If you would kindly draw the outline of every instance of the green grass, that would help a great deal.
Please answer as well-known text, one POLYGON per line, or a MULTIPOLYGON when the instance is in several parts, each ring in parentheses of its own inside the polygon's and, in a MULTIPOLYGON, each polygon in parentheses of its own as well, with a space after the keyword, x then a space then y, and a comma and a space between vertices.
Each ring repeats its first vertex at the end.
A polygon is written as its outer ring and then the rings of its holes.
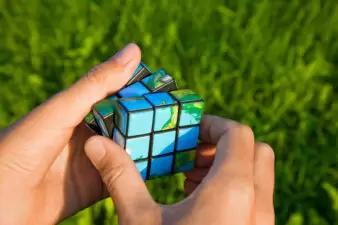
MULTIPOLYGON (((321 1, 315 0, 302 1, 268 0, 206 0, 85 0, 81 1, 69 0, 0 0, 0 127, 6 126, 61 89, 70 85, 91 67, 110 56, 128 42, 137 42, 142 49, 144 62, 154 69, 164 68, 176 78, 180 88, 188 87, 201 95, 206 101, 206 112, 241 121, 253 127, 257 139, 267 142, 274 147, 276 155, 276 173, 275 204, 277 224, 299 225, 303 224, 318 225, 338 225, 338 156, 337 151, 338 115, 338 6, 334 0, 321 1)), ((147 183, 156 201, 163 203, 173 203, 183 198, 182 185, 183 175, 147 183)), ((111 224, 116 220, 111 202, 107 200, 80 213, 63 224, 111 224)))

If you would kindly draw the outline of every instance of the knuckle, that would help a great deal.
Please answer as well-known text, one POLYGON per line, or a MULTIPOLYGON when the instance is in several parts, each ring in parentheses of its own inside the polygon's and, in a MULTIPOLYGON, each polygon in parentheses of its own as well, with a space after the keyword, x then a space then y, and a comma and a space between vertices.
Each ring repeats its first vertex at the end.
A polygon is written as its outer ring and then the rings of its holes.
POLYGON ((238 124, 233 127, 234 132, 239 135, 244 139, 252 139, 253 141, 254 137, 254 133, 252 129, 252 128, 247 125, 243 124, 238 124))
POLYGON ((273 149, 269 144, 263 143, 258 143, 257 142, 256 147, 260 152, 262 158, 263 157, 265 160, 270 161, 274 161, 275 159, 275 155, 273 149))

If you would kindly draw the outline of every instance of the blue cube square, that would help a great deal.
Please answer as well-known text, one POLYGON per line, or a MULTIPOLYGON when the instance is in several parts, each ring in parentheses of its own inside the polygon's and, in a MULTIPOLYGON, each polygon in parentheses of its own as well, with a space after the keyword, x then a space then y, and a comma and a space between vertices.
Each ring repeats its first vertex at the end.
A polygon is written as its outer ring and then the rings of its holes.
POLYGON ((145 98, 154 106, 155 110, 154 126, 154 130, 155 132, 160 131, 162 131, 176 128, 177 124, 178 112, 178 102, 173 99, 168 93, 164 92, 160 92, 156 93, 152 93, 144 95, 145 98))
POLYGON ((199 132, 199 126, 192 126, 194 127, 179 128, 178 130, 177 147, 177 151, 179 151, 191 149, 196 148, 198 142, 199 132))
POLYGON ((148 158, 149 154, 150 142, 150 135, 131 137, 127 138, 122 135, 118 129, 114 129, 113 140, 123 148, 125 149, 132 159, 133 160, 137 160, 144 159, 148 158))
POLYGON ((142 178, 144 179, 142 180, 146 180, 147 178, 148 165, 148 161, 146 160, 142 161, 139 161, 135 162, 135 165, 137 169, 140 173, 142 178))
POLYGON ((151 178, 155 178, 155 177, 167 175, 171 173, 173 162, 173 155, 169 155, 169 156, 158 157, 154 158, 151 160, 150 171, 149 177, 151 178))
POLYGON ((169 131, 156 133, 153 134, 152 152, 152 156, 156 156, 171 153, 174 151, 176 134, 176 130, 171 130, 173 131, 169 131))
POLYGON ((151 92, 140 82, 136 82, 120 90, 118 93, 121 97, 122 98, 126 98, 137 97, 144 96, 142 95, 146 94, 151 92))
POLYGON ((139 135, 148 134, 152 132, 153 120, 154 111, 152 105, 143 97, 137 97, 133 98, 117 99, 115 118, 115 124, 124 136, 129 136, 127 137, 139 135))

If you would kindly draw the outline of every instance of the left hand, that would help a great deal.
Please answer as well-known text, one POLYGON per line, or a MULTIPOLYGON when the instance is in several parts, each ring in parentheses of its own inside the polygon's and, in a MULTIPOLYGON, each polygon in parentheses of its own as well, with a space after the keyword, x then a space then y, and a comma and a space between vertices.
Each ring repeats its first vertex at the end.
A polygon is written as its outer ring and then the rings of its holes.
POLYGON ((85 208, 107 196, 108 194, 99 174, 88 159, 84 151, 84 144, 92 134, 81 121, 91 109, 92 105, 120 89, 128 80, 140 62, 141 54, 139 48, 134 44, 130 44, 113 57, 92 70, 71 87, 59 93, 37 108, 23 118, 4 130, 0 132, 0 224, 13 225, 38 224, 54 224, 72 215, 78 211, 85 208))

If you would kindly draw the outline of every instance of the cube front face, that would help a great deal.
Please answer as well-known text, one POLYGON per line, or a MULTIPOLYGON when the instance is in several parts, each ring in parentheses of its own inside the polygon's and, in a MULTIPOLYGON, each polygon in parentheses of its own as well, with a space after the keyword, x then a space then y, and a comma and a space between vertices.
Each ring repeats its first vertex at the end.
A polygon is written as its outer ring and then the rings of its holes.
POLYGON ((200 97, 190 90, 177 90, 176 81, 163 70, 153 73, 142 63, 141 63, 126 86, 115 95, 111 95, 101 102, 94 106, 92 115, 88 115, 85 120, 88 123, 93 121, 103 134, 110 137, 128 153, 134 162, 143 179, 147 180, 193 169, 194 164, 199 133, 199 127, 203 111, 204 103, 200 97), (111 106, 111 102, 114 102, 114 107, 111 106), (111 122, 112 126, 108 126, 111 122))
POLYGON ((123 99, 117 100, 116 112, 115 121, 119 129, 123 135, 129 137, 138 135, 142 135, 151 133, 152 129, 154 111, 152 105, 143 97, 134 97, 136 98, 123 99))

